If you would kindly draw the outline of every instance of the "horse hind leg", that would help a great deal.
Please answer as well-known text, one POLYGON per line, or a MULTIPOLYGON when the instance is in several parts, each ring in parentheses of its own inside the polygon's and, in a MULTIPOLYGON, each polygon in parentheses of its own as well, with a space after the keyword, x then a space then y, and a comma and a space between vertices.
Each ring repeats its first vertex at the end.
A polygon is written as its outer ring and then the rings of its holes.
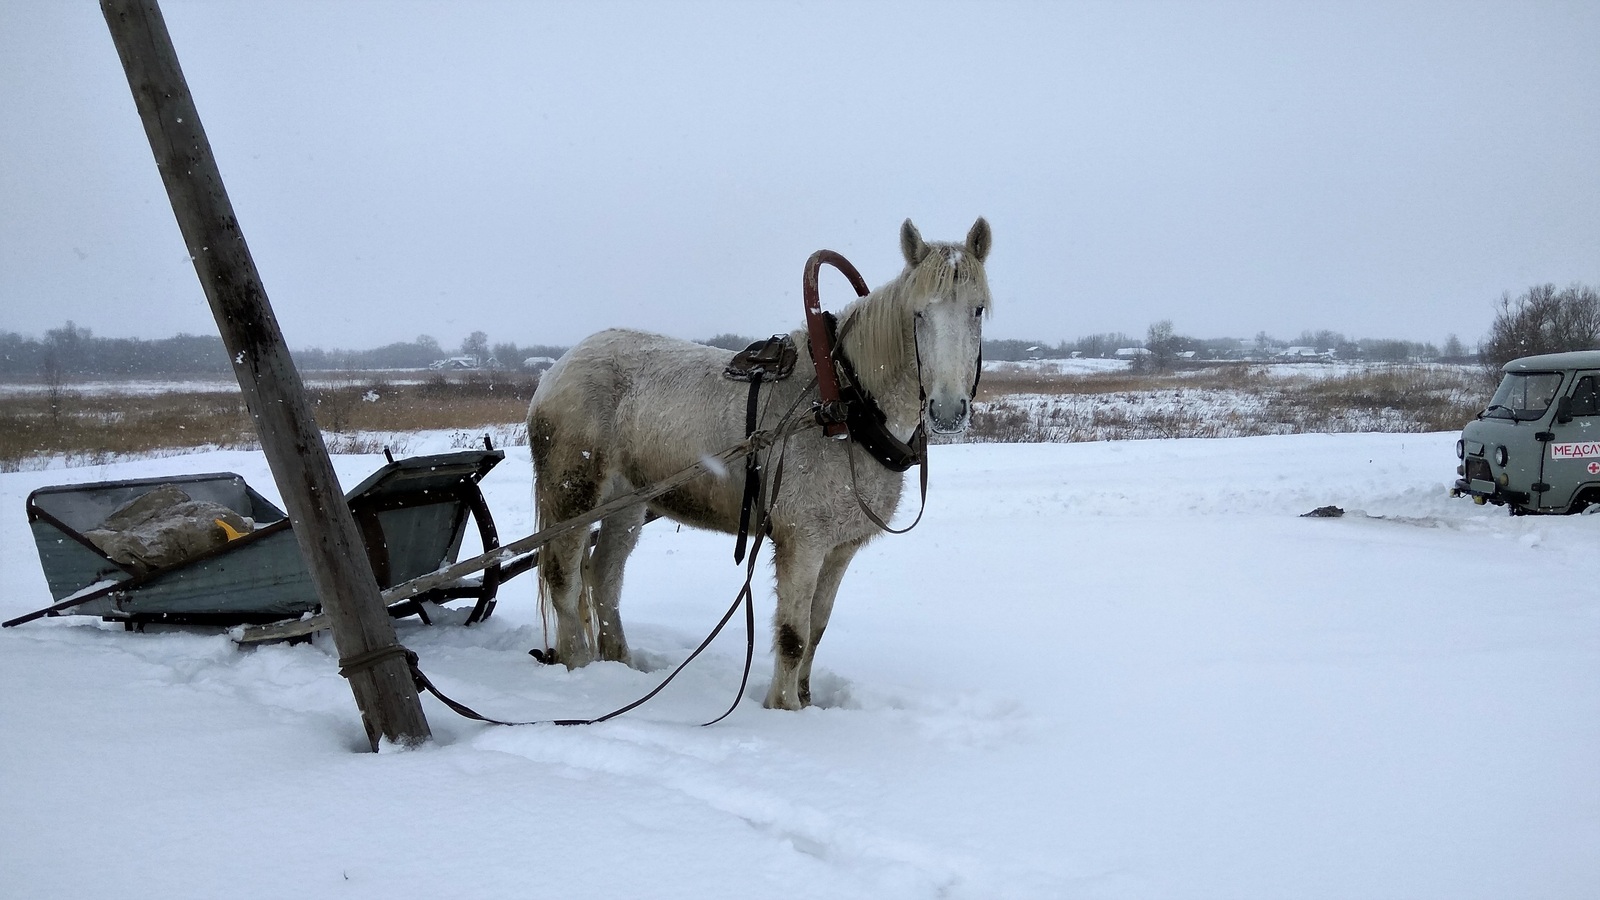
POLYGON ((555 538, 541 549, 538 571, 541 600, 553 614, 555 622, 554 658, 571 669, 585 666, 594 659, 594 653, 588 612, 583 602, 585 557, 588 532, 583 530, 555 538))
MULTIPOLYGON (((542 547, 538 570, 541 600, 555 618, 555 659, 570 668, 585 666, 594 659, 595 651, 590 605, 585 602, 588 540, 586 528, 558 536, 542 547)), ((548 439, 534 453, 537 524, 541 530, 586 512, 600 502, 602 480, 598 460, 570 449, 570 443, 548 439)), ((534 434, 536 423, 542 427, 541 434, 554 435, 556 430, 536 417, 530 418, 530 435, 534 434)))

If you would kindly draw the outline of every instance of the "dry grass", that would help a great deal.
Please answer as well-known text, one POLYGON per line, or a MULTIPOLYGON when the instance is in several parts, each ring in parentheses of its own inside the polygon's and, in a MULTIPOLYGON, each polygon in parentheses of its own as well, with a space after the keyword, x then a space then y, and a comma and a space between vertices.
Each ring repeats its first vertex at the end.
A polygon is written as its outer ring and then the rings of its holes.
MULTIPOLYGON (((157 394, 82 393, 66 389, 52 396, 48 391, 0 397, 0 471, 15 471, 32 461, 59 459, 70 465, 99 464, 121 458, 156 455, 184 448, 254 449, 259 445, 240 393, 179 391, 157 394)), ((398 432, 452 429, 470 430, 522 422, 537 380, 535 376, 498 377, 475 372, 462 375, 434 374, 419 384, 394 384, 386 380, 339 377, 315 384, 308 390, 316 418, 333 452, 371 452, 383 449, 360 435, 364 432, 398 432)))
POLYGON ((1162 374, 1111 373, 1082 375, 1055 375, 1024 371, 985 374, 972 427, 963 440, 979 442, 1060 442, 1162 438, 1225 437, 1313 432, 1424 432, 1457 430, 1480 410, 1494 389, 1477 368, 1412 366, 1373 367, 1330 376, 1275 374, 1262 366, 1231 366, 1162 374))
MULTIPOLYGON (((1121 373, 1066 375, 1013 370, 985 372, 968 442, 1053 442, 1359 431, 1420 432, 1457 430, 1486 403, 1494 385, 1476 369, 1411 366, 1377 367, 1326 377, 1275 374, 1260 366, 1231 366, 1156 375, 1121 373)), ((0 396, 0 471, 13 471, 55 459, 70 465, 103 463, 120 458, 156 455, 197 447, 248 449, 259 446, 239 393, 192 391, 142 395, 72 390, 0 396)), ((495 431, 499 445, 526 441, 521 428, 537 377, 470 372, 429 374, 422 383, 401 383, 384 376, 346 375, 314 380, 311 394, 317 419, 333 452, 375 452, 382 449, 382 434, 459 429, 461 447, 476 443, 484 429, 495 431)))
POLYGON ((1077 375, 1052 373, 1023 368, 984 371, 978 398, 982 401, 1016 394, 1104 394, 1153 390, 1165 387, 1248 391, 1263 390, 1274 380, 1263 366, 1219 366, 1160 374, 1143 374, 1121 371, 1077 375))

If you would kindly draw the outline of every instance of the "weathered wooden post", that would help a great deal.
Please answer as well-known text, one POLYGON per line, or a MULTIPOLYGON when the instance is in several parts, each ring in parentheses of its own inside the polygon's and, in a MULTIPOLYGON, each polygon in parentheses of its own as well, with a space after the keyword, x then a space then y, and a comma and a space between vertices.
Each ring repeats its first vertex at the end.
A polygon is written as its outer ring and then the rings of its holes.
POLYGON ((401 644, 384 606, 360 535, 349 511, 283 337, 242 234, 156 0, 101 0, 101 7, 114 40, 178 223, 222 336, 319 597, 330 620, 342 672, 349 681, 374 751, 384 738, 402 744, 422 743, 431 737, 401 644))

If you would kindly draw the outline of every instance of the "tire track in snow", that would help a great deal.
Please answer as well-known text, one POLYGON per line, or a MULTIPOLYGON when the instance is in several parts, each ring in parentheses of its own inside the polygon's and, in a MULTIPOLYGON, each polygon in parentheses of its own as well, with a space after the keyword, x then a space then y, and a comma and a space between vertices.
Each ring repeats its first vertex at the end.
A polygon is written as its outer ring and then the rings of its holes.
POLYGON ((644 722, 616 722, 582 728, 546 727, 486 730, 471 741, 475 748, 509 753, 536 763, 561 767, 572 777, 601 776, 610 781, 633 783, 616 791, 637 797, 639 785, 648 785, 738 821, 770 838, 775 844, 811 858, 878 897, 1059 896, 1060 882, 1042 873, 1011 872, 1002 878, 986 863, 961 850, 908 838, 863 821, 852 808, 833 811, 770 786, 776 782, 805 790, 822 782, 828 790, 812 792, 819 796, 847 796, 872 789, 860 773, 833 772, 768 738, 644 722), (1031 881, 1038 890, 1016 890, 1031 881))

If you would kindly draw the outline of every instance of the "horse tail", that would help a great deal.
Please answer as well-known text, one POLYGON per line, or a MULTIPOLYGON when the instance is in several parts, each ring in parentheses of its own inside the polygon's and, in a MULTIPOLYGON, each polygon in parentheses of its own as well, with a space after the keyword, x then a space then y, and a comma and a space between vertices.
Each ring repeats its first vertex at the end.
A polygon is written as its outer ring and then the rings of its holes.
MULTIPOLYGON (((578 598, 578 621, 583 633, 586 644, 591 647, 598 646, 598 610, 595 599, 594 549, 585 542, 578 568, 579 585, 578 598)), ((551 622, 556 613, 550 588, 542 565, 537 580, 538 608, 545 647, 552 647, 551 632, 551 622)), ((540 530, 546 527, 545 516, 540 516, 535 529, 540 530)))
MULTIPOLYGON (((541 623, 543 646, 547 651, 552 647, 550 621, 552 610, 550 594, 542 567, 536 567, 535 574, 537 604, 541 623)), ((542 531, 546 526, 546 518, 540 498, 539 481, 537 476, 530 482, 529 493, 530 504, 534 511, 534 532, 542 531)))
MULTIPOLYGON (((582 646, 597 647, 598 613, 596 608, 591 544, 587 534, 568 535, 557 538, 541 547, 537 572, 539 613, 546 646, 554 648, 559 661, 564 646, 571 651, 575 632, 581 634, 582 646), (557 602, 560 593, 562 606, 571 601, 572 587, 576 587, 576 615, 563 616, 557 602)), ((596 505, 586 496, 575 496, 570 484, 575 480, 593 483, 593 475, 574 468, 566 461, 568 440, 561 438, 552 418, 540 412, 537 397, 529 417, 530 447, 534 472, 532 494, 536 532, 545 530, 596 505)))
POLYGON ((583 630, 586 643, 591 647, 599 648, 598 633, 598 611, 595 601, 594 589, 596 582, 594 567, 594 547, 586 533, 579 568, 579 586, 578 599, 579 621, 583 630))

